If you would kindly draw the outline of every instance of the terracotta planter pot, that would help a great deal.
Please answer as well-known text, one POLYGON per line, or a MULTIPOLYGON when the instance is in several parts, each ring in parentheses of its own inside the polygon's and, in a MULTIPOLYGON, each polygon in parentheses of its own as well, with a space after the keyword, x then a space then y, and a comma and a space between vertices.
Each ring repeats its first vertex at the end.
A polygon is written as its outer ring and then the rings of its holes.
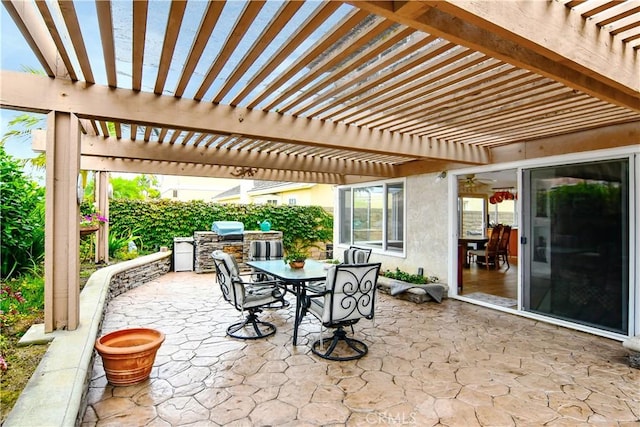
POLYGON ((294 269, 299 269, 304 267, 305 263, 305 261, 293 261, 289 262, 290 267, 294 269))
POLYGON ((158 349, 166 337, 162 332, 153 329, 141 328, 134 328, 115 331, 105 335, 96 340, 95 347, 98 353, 102 357, 104 369, 109 383, 113 385, 130 385, 144 381, 149 377, 158 349))

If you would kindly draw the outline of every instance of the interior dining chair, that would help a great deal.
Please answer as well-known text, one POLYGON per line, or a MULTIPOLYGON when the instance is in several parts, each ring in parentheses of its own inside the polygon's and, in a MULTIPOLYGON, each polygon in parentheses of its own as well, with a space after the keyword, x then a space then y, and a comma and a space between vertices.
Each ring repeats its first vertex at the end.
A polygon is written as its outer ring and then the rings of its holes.
POLYGON ((374 316, 376 286, 381 264, 377 263, 365 264, 335 265, 328 269, 324 290, 319 293, 311 293, 307 294, 306 310, 321 322, 321 327, 334 328, 334 335, 328 339, 322 339, 322 329, 320 338, 311 344, 311 351, 322 358, 335 361, 342 361, 358 359, 367 354, 369 348, 364 342, 348 336, 344 328, 350 326, 353 334, 353 325, 363 318, 372 320, 374 316))
POLYGON ((217 281, 221 288, 224 299, 242 313, 248 313, 242 321, 230 325, 226 331, 227 335, 240 339, 254 339, 265 338, 276 333, 276 326, 271 323, 259 320, 256 314, 276 302, 284 303, 284 295, 283 288, 278 281, 265 281, 257 282, 245 281, 241 278, 235 257, 221 250, 215 250, 212 255, 216 269, 217 281))
POLYGON ((363 248, 352 246, 344 251, 344 264, 359 264, 368 263, 370 256, 373 250, 369 248, 363 248))
POLYGON ((492 264, 498 269, 498 261, 497 256, 498 246, 503 227, 502 225, 498 224, 493 228, 489 239, 484 248, 468 251, 468 255, 470 258, 470 263, 475 256, 477 262, 483 263, 488 270, 492 264), (483 257, 480 262, 479 257, 483 257))
POLYGON ((509 260, 509 243, 511 231, 511 226, 504 226, 502 231, 498 245, 497 254, 497 258, 496 262, 499 262, 501 258, 507 265, 507 271, 510 267, 509 260))

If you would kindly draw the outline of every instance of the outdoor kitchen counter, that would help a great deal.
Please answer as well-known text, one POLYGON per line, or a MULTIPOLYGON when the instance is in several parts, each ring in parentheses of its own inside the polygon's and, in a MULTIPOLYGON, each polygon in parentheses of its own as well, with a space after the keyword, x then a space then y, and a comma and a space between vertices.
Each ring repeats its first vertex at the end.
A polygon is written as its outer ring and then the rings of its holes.
POLYGON ((230 239, 211 231, 198 231, 194 232, 194 256, 195 258, 194 269, 196 273, 210 273, 215 271, 215 267, 211 255, 214 250, 222 250, 233 255, 238 263, 241 269, 246 269, 245 262, 248 258, 250 242, 257 240, 282 240, 284 234, 280 231, 266 231, 252 230, 242 232, 242 240, 237 237, 230 239))

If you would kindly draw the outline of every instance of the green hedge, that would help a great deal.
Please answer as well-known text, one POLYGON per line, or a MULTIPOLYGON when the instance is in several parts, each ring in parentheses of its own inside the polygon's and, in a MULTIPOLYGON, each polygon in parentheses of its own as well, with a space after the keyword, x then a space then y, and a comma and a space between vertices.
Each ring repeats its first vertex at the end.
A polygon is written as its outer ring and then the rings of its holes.
POLYGON ((333 216, 318 206, 291 206, 218 204, 210 202, 196 201, 185 202, 166 200, 149 200, 145 201, 120 199, 111 201, 109 211, 110 232, 119 235, 133 234, 140 237, 143 252, 157 251, 161 246, 172 247, 174 237, 191 237, 195 231, 210 231, 213 221, 242 221, 246 230, 259 230, 259 223, 266 219, 272 224, 272 230, 282 231, 285 246, 296 240, 311 242, 319 241, 328 242, 333 239, 333 216))

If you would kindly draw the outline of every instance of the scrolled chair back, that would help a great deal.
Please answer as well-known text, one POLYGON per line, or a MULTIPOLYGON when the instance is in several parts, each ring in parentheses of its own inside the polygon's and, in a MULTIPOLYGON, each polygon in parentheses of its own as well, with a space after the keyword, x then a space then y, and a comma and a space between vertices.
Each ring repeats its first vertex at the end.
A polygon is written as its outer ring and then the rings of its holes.
POLYGON ((212 253, 216 270, 217 281, 221 288, 222 293, 225 300, 235 306, 237 309, 242 310, 243 304, 245 297, 245 289, 239 278, 239 269, 235 258, 229 254, 221 250, 217 250, 212 253))
POLYGON ((327 292, 324 303, 323 324, 327 325, 356 320, 362 318, 372 319, 374 315, 374 307, 376 286, 381 263, 374 264, 338 265, 328 269, 326 287, 327 292))

